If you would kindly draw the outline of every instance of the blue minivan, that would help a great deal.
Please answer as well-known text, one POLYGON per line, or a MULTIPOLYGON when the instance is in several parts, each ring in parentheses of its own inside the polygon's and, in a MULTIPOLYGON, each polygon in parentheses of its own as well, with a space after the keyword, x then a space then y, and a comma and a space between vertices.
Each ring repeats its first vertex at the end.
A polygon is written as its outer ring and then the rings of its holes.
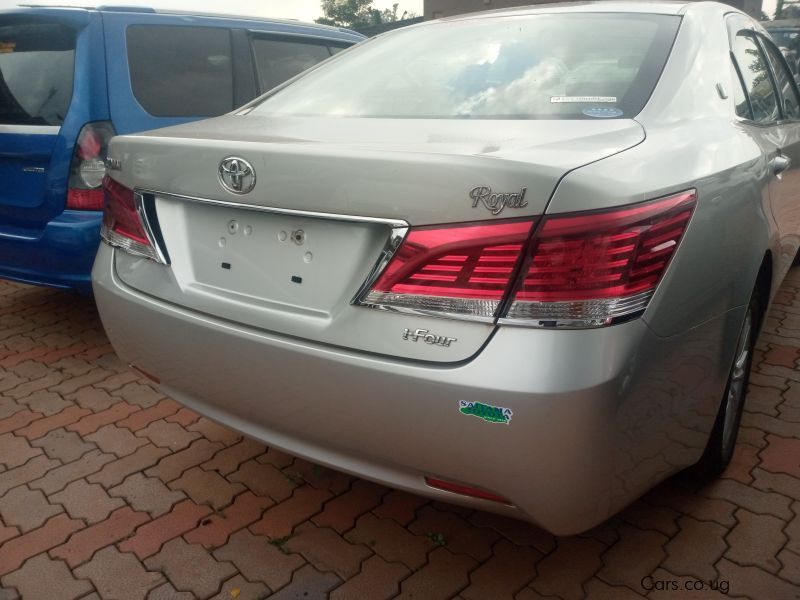
POLYGON ((362 40, 364 36, 342 29, 296 22, 156 12, 150 9, 112 7, 91 9, 29 7, 0 11, 0 278, 90 292, 90 272, 99 241, 103 199, 102 184, 106 146, 113 135, 143 131, 227 113, 339 51, 362 40))

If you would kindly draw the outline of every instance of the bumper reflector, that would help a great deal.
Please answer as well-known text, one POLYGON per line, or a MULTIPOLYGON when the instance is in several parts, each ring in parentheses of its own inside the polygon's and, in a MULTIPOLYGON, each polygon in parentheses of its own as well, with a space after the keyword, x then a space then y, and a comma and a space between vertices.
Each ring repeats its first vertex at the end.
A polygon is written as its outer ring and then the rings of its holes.
POLYGON ((512 502, 506 498, 488 491, 442 480, 430 477, 425 477, 425 481, 428 486, 437 489, 454 493, 465 496, 477 498, 501 503, 506 505, 513 506, 512 502))

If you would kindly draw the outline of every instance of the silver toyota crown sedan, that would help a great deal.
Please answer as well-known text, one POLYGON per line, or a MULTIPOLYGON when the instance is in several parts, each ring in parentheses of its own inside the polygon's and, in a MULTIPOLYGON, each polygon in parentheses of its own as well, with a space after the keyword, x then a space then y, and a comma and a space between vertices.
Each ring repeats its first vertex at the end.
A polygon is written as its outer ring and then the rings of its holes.
POLYGON ((754 342, 771 298, 792 264, 800 242, 800 100, 784 58, 759 24, 731 7, 713 3, 629 2, 542 6, 482 13, 430 22, 380 36, 337 55, 228 116, 117 139, 110 146, 103 238, 92 277, 103 323, 118 354, 186 406, 265 443, 314 462, 433 498, 526 519, 558 535, 583 531, 605 520, 659 482, 692 464, 708 476, 720 473, 731 459, 739 427, 754 342))

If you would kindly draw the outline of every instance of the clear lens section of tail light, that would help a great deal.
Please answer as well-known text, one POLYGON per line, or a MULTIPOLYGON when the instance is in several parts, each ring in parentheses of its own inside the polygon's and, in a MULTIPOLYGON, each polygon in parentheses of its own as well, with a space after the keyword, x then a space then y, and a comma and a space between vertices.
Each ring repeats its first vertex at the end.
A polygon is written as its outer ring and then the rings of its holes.
POLYGON ((502 301, 516 272, 533 224, 532 219, 474 224, 412 228, 386 266, 355 300, 354 304, 392 311, 490 321, 496 317, 502 301))
POLYGON ((79 133, 73 154, 70 170, 66 208, 74 210, 103 210, 104 196, 102 186, 105 169, 105 160, 109 143, 115 132, 110 122, 101 121, 86 124, 79 133))
POLYGON ((131 254, 148 258, 161 263, 167 263, 156 242, 146 214, 143 197, 111 178, 106 176, 103 182, 103 188, 105 196, 105 202, 101 235, 102 239, 112 246, 123 250, 131 254))
POLYGON ((691 190, 673 196, 619 209, 545 217, 533 239, 510 304, 501 323, 546 327, 595 327, 607 325, 640 315, 644 311, 667 268, 687 227, 696 203, 696 192, 691 190))

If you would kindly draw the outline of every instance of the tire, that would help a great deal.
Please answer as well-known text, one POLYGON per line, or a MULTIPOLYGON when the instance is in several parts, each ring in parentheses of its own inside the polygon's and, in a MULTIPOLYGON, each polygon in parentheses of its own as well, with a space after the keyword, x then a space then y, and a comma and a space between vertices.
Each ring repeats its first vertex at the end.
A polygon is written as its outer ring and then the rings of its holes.
POLYGON ((735 448, 747 392, 753 353, 758 332, 760 304, 757 293, 754 293, 748 306, 744 321, 738 339, 733 363, 718 414, 705 451, 699 462, 695 466, 696 474, 705 480, 715 478, 723 472, 731 461, 735 448))

